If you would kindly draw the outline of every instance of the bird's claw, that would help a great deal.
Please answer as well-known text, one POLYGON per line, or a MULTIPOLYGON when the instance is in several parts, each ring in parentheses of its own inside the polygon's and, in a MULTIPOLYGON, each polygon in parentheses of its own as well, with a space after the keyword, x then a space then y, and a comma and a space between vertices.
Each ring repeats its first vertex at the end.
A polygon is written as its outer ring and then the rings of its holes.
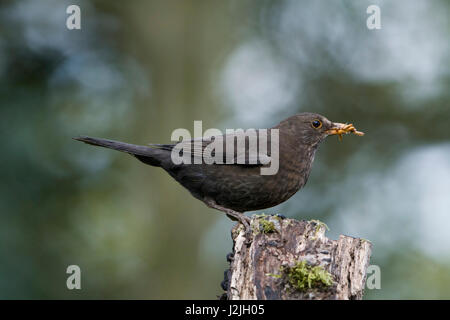
POLYGON ((244 215, 243 216, 243 217, 241 221, 239 221, 243 224, 244 228, 244 231, 245 243, 247 246, 251 244, 252 240, 251 239, 252 235, 250 223, 251 219, 248 217, 244 215))

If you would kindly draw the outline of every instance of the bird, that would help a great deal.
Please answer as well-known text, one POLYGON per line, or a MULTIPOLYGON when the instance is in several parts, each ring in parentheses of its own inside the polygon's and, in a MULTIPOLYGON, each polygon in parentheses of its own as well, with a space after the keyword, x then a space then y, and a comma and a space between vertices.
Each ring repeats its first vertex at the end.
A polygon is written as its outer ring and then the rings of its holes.
POLYGON ((106 139, 82 136, 72 138, 91 145, 112 149, 130 154, 145 164, 163 169, 194 196, 209 207, 223 212, 231 219, 243 224, 248 235, 250 231, 250 219, 244 212, 270 208, 288 200, 307 183, 318 146, 327 136, 336 135, 342 140, 342 135, 352 133, 361 136, 365 133, 356 130, 353 124, 334 122, 317 113, 305 112, 293 115, 271 128, 256 130, 258 142, 264 137, 267 141, 267 152, 263 154, 260 147, 255 155, 250 152, 249 134, 245 136, 245 144, 238 145, 237 138, 232 140, 233 148, 227 149, 226 143, 228 135, 205 138, 198 138, 171 144, 151 144, 144 146, 106 139), (278 169, 272 174, 262 174, 261 169, 269 167, 277 155, 278 169), (225 147, 206 154, 207 146, 217 139, 225 147), (173 156, 174 152, 180 154, 180 147, 191 147, 181 149, 185 159, 194 161, 175 162, 173 156), (212 158, 224 160, 210 163, 212 158), (227 157, 226 152, 231 149, 232 154, 227 157), (277 133, 277 142, 271 133, 277 133), (271 149, 273 145, 276 153, 271 149))

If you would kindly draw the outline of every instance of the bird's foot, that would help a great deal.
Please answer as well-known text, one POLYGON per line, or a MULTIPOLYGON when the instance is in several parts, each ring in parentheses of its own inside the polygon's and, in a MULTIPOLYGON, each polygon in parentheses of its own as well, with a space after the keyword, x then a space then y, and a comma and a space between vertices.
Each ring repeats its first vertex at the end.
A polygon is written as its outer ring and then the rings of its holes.
POLYGON ((251 219, 243 213, 232 210, 233 209, 226 208, 217 204, 214 200, 209 199, 204 202, 210 207, 219 210, 223 212, 231 219, 237 221, 239 221, 244 227, 246 241, 246 245, 249 245, 251 242, 251 236, 252 234, 250 225, 251 219))
POLYGON ((244 236, 246 240, 245 243, 247 246, 251 244, 251 240, 252 236, 251 227, 250 225, 251 219, 247 216, 242 213, 238 213, 239 217, 237 218, 240 223, 244 226, 244 236))
POLYGON ((233 220, 235 220, 242 224, 244 228, 244 231, 245 243, 247 246, 251 244, 252 235, 250 223, 251 223, 251 218, 242 213, 238 212, 229 209, 225 209, 228 211, 225 211, 227 215, 228 216, 233 220))

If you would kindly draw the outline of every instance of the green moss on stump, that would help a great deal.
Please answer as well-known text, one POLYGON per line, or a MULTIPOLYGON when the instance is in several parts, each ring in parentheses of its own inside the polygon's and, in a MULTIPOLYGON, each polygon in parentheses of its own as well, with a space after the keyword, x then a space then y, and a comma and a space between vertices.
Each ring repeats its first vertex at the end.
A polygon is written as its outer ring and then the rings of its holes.
POLYGON ((328 226, 323 222, 319 220, 310 220, 310 222, 311 222, 315 224, 316 224, 316 233, 319 232, 322 227, 326 229, 328 231, 330 230, 328 226))
POLYGON ((301 291, 305 291, 313 288, 328 287, 333 284, 333 280, 332 275, 328 272, 321 266, 311 266, 304 260, 299 262, 298 262, 292 267, 282 267, 281 271, 285 275, 290 286, 295 289, 301 291))
POLYGON ((260 219, 259 222, 260 229, 262 233, 272 233, 276 231, 277 231, 275 226, 274 222, 264 219, 260 219))
POLYGON ((253 233, 255 234, 262 233, 266 234, 269 233, 273 233, 278 231, 275 223, 277 221, 270 220, 275 216, 267 215, 263 213, 261 214, 256 214, 252 216, 255 218, 256 222, 253 226, 253 233))

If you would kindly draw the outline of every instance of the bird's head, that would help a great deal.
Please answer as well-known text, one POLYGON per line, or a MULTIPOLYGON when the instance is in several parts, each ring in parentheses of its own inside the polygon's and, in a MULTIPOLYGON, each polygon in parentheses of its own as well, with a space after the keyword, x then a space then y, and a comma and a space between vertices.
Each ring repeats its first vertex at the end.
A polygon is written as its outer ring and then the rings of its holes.
POLYGON ((313 146, 317 145, 329 135, 337 135, 341 141, 344 134, 352 133, 361 136, 365 133, 356 130, 353 124, 348 124, 333 122, 321 115, 314 113, 301 113, 287 119, 280 124, 280 127, 283 127, 290 131, 298 137, 300 137, 303 143, 313 146))

